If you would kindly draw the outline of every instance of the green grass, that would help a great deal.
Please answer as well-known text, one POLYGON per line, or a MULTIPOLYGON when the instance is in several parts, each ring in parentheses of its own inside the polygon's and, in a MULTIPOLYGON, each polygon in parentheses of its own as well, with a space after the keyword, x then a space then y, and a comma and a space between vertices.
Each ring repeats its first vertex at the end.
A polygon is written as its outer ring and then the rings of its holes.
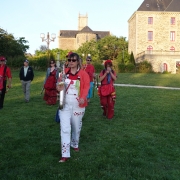
POLYGON ((117 83, 128 84, 145 85, 151 86, 152 85, 170 87, 180 87, 180 74, 163 74, 147 73, 120 73, 122 74, 118 74, 118 78, 116 82, 117 83))
MULTIPOLYGON (((0 180, 50 180, 62 179, 65 180, 94 180, 98 179, 107 180, 180 180, 180 145, 179 141, 180 133, 180 113, 179 109, 180 105, 180 91, 176 90, 155 89, 124 87, 116 87, 117 97, 115 108, 115 118, 111 121, 103 118, 98 98, 96 93, 89 106, 86 108, 80 140, 80 152, 75 152, 71 151, 71 159, 65 163, 58 163, 59 158, 61 157, 60 150, 59 124, 54 121, 54 118, 57 106, 47 106, 43 100, 40 94, 45 73, 35 71, 35 78, 31 87, 31 98, 29 103, 24 103, 22 89, 18 77, 18 73, 16 70, 13 74, 13 87, 6 96, 4 105, 4 109, 0 111, 0 180)), ((122 83, 149 85, 162 85, 179 87, 179 75, 155 74, 118 74, 119 78, 117 82, 122 83)))

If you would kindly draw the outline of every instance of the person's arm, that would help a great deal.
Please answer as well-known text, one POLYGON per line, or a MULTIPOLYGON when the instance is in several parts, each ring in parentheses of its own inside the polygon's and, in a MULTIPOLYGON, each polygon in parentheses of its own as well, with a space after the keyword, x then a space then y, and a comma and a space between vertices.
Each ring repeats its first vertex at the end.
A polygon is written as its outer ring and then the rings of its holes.
POLYGON ((86 97, 87 97, 90 86, 90 82, 89 75, 84 71, 82 74, 80 81, 81 81, 80 84, 80 93, 79 100, 79 104, 84 104, 86 97))
POLYGON ((7 84, 8 88, 11 88, 12 78, 8 78, 8 86, 7 84))
POLYGON ((34 78, 34 74, 33 69, 31 66, 32 72, 32 76, 31 80, 32 82, 34 78))
POLYGON ((110 72, 111 76, 114 81, 117 79, 116 75, 113 74, 111 70, 110 72))
POLYGON ((100 79, 99 77, 100 82, 105 78, 108 73, 106 70, 105 72, 101 77, 101 73, 100 75, 100 79))

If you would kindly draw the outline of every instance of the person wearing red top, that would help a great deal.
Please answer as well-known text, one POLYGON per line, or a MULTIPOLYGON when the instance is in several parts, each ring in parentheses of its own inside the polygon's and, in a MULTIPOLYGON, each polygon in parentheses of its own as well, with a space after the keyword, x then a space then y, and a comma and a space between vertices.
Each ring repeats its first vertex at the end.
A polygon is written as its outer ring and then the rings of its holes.
POLYGON ((4 56, 0 56, 0 78, 2 81, 1 80, 2 84, 2 89, 0 89, 0 109, 4 108, 3 107, 4 100, 6 91, 6 85, 7 83, 7 87, 10 88, 11 88, 11 83, 12 77, 10 68, 6 66, 6 58, 4 56), (7 81, 8 79, 8 83, 7 81))
MULTIPOLYGON (((101 71, 99 76, 101 84, 101 88, 100 99, 101 106, 103 110, 103 116, 105 116, 109 119, 112 119, 114 115, 114 106, 115 102, 112 93, 115 93, 115 90, 113 84, 114 82, 117 78, 115 71, 112 68, 112 64, 111 60, 106 60, 105 65, 105 69, 101 71), (106 85, 113 85, 111 86, 114 91, 107 95, 103 95, 102 92, 102 88, 107 87, 106 85)), ((107 91, 109 90, 104 90, 107 91)))
POLYGON ((94 81, 93 83, 95 76, 95 69, 93 65, 91 64, 91 60, 92 60, 90 56, 87 56, 86 61, 86 63, 83 68, 84 68, 84 70, 88 73, 90 80, 90 88, 88 92, 88 96, 87 97, 89 103, 90 101, 90 97, 91 99, 93 95, 93 91, 94 81))
POLYGON ((60 131, 61 137, 61 151, 62 157, 59 161, 59 162, 63 162, 67 161, 70 157, 70 147, 72 147, 75 151, 79 151, 79 141, 80 133, 82 126, 82 119, 84 115, 85 111, 85 107, 87 106, 87 96, 90 82, 88 74, 82 69, 81 68, 81 64, 80 59, 78 54, 74 53, 73 53, 69 55, 68 60, 68 68, 65 68, 65 77, 64 84, 62 84, 62 78, 61 74, 57 82, 57 89, 59 92, 65 89, 65 95, 63 109, 59 110, 60 123, 61 133, 60 131))

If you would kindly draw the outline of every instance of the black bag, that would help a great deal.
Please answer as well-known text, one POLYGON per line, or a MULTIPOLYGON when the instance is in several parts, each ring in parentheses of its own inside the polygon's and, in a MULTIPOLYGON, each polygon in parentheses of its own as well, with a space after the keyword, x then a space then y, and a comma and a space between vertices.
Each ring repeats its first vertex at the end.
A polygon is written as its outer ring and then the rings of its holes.
POLYGON ((58 123, 60 123, 59 110, 60 109, 57 109, 55 117, 55 121, 58 123))

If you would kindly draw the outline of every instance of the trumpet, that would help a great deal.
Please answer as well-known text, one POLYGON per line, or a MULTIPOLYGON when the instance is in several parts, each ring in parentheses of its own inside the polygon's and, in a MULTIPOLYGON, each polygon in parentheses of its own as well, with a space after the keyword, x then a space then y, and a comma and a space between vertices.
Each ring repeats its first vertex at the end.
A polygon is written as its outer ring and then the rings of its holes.
POLYGON ((58 83, 58 85, 63 86, 63 91, 62 89, 59 93, 59 108, 60 110, 63 109, 64 105, 65 95, 65 80, 66 76, 65 71, 65 64, 62 64, 62 72, 60 74, 61 79, 62 77, 61 82, 58 83))

